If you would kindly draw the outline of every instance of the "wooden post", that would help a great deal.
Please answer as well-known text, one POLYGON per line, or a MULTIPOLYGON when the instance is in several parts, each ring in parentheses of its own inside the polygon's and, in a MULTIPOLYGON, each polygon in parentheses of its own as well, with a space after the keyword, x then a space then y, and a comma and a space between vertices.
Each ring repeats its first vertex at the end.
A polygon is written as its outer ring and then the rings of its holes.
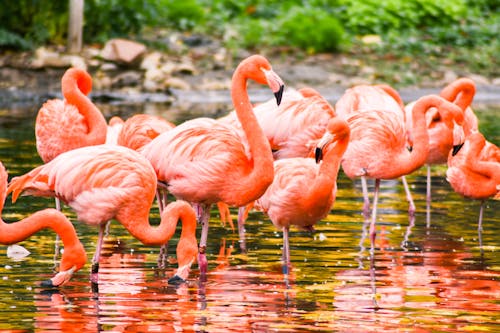
POLYGON ((69 0, 69 13, 68 36, 68 43, 67 48, 69 53, 77 53, 81 51, 82 47, 82 40, 83 18, 84 0, 69 0))

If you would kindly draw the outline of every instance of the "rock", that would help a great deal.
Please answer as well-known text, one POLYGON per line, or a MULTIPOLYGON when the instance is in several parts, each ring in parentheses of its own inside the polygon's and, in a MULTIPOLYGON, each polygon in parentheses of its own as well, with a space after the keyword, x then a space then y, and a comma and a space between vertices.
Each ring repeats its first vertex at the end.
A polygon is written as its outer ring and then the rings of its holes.
POLYGON ((152 53, 145 55, 140 65, 140 69, 147 71, 151 69, 155 69, 159 68, 161 64, 161 60, 163 56, 160 52, 152 52, 152 53))
POLYGON ((113 78, 111 83, 112 87, 126 87, 137 86, 141 84, 142 80, 142 74, 136 71, 127 71, 125 72, 120 74, 113 78))
POLYGON ((166 87, 171 88, 173 88, 183 90, 191 90, 191 86, 186 81, 179 78, 171 77, 165 81, 165 83, 166 87))
POLYGON ((46 48, 42 47, 35 50, 35 58, 31 63, 31 67, 37 69, 47 67, 63 68, 72 67, 83 68, 81 69, 87 70, 87 66, 85 61, 82 57, 75 55, 68 55, 62 54, 58 52, 49 50, 46 48))
POLYGON ((477 85, 486 85, 490 84, 489 80, 484 76, 476 74, 471 74, 467 77, 474 81, 477 85))
POLYGON ((142 55, 146 52, 146 46, 140 43, 128 40, 122 39, 112 39, 107 42, 101 52, 101 57, 107 60, 125 64, 130 65, 134 63, 140 59, 142 55))
POLYGON ((493 78, 492 80, 492 84, 498 86, 500 86, 500 77, 496 77, 498 78, 493 78))

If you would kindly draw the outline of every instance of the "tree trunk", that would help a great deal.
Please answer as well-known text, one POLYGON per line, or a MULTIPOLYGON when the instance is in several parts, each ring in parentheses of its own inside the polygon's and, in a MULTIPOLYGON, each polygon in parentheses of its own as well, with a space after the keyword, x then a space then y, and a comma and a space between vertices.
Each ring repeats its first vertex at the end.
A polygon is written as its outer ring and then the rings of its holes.
POLYGON ((69 14, 68 37, 68 42, 67 49, 69 53, 77 53, 81 51, 82 47, 82 40, 83 18, 84 0, 69 0, 69 14))

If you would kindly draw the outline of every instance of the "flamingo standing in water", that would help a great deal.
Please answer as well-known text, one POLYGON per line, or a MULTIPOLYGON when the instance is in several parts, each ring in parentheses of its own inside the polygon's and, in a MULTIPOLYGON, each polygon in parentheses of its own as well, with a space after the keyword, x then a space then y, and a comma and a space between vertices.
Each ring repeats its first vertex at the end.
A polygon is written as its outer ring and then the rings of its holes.
POLYGON ((479 132, 474 132, 467 137, 463 146, 458 150, 450 152, 448 160, 448 168, 446 172, 446 176, 447 180, 455 191, 463 196, 481 201, 478 224, 478 232, 482 233, 482 220, 485 203, 488 198, 492 197, 496 200, 500 200, 500 148, 493 144, 485 140, 484 136, 479 132))
MULTIPOLYGON (((457 105, 464 111, 463 116, 464 120, 461 127, 456 125, 450 127, 448 120, 441 117, 440 113, 435 110, 426 114, 427 125, 429 136, 429 154, 426 161, 427 169, 426 208, 426 214, 427 226, 430 226, 431 186, 431 166, 434 165, 447 163, 449 153, 453 148, 458 149, 463 143, 463 134, 467 135, 474 131, 478 131, 478 120, 470 106, 473 100, 476 90, 475 83, 471 79, 465 78, 461 78, 454 81, 441 90, 440 96, 457 105)), ((415 102, 411 102, 405 106, 405 111, 407 115, 407 121, 409 121, 411 112, 415 102)))
MULTIPOLYGON (((329 120, 335 116, 335 112, 333 108, 323 96, 313 88, 307 87, 297 90, 289 89, 284 92, 282 100, 278 107, 273 99, 254 107, 254 113, 263 131, 270 143, 274 160, 293 157, 313 157, 316 145, 325 132, 329 120)), ((244 207, 240 207, 238 213, 238 223, 240 247, 244 252, 246 249, 245 240, 244 223, 253 204, 244 207)), ((218 120, 232 125, 241 132, 241 126, 234 111, 218 120)))
MULTIPOLYGON (((405 123, 405 113, 403 109, 404 105, 398 92, 390 86, 385 84, 377 85, 358 85, 351 88, 346 91, 337 102, 335 106, 338 114, 345 117, 367 110, 380 110, 392 115, 397 121, 405 123)), ((365 217, 369 216, 370 208, 366 177, 361 176, 361 181, 364 201, 363 212, 365 217)), ((409 214, 413 217, 415 210, 415 205, 405 177, 403 174, 401 177, 403 183, 407 199, 409 203, 409 214)), ((406 133, 399 133, 407 140, 406 133)))
POLYGON ((316 163, 313 158, 302 157, 281 159, 274 162, 274 180, 262 197, 256 200, 255 207, 267 214, 276 227, 283 230, 283 263, 284 273, 288 274, 290 265, 289 228, 293 225, 305 229, 311 230, 316 223, 329 214, 336 196, 336 182, 342 156, 346 149, 349 141, 349 125, 344 121, 335 116, 329 121, 326 132, 316 148, 316 163))
POLYGON ((96 283, 98 275, 99 260, 105 226, 108 221, 115 217, 133 236, 146 245, 163 245, 175 234, 178 219, 182 220, 182 230, 177 252, 179 267, 173 280, 186 280, 192 263, 196 260, 197 249, 196 230, 196 215, 189 203, 178 201, 169 204, 162 213, 160 225, 152 228, 149 223, 149 212, 156 193, 157 183, 156 174, 148 160, 138 153, 128 148, 114 145, 101 145, 78 148, 61 154, 50 162, 34 169, 25 175, 13 178, 8 187, 7 192, 12 193, 12 199, 14 203, 20 194, 40 196, 56 196, 75 210, 79 221, 99 227, 99 239, 93 259, 91 280, 96 283))
MULTIPOLYGON (((59 271, 54 277, 47 281, 42 282, 43 286, 51 285, 56 286, 61 285, 69 281, 73 273, 77 271, 83 267, 87 258, 84 248, 77 236, 76 231, 71 223, 64 214, 54 209, 49 208, 37 212, 22 220, 17 222, 6 223, 0 218, 0 243, 8 245, 20 242, 26 239, 42 229, 49 228, 53 230, 61 237, 65 250, 62 255, 59 271)), ((3 206, 6 198, 7 178, 7 173, 2 163, 0 161, 0 213, 3 209, 3 206)))
POLYGON ((208 222, 212 204, 222 202, 230 206, 241 207, 253 201, 262 195, 273 180, 273 158, 270 145, 253 113, 247 90, 247 81, 251 79, 261 84, 267 84, 274 93, 279 105, 284 87, 283 82, 273 70, 267 59, 259 55, 253 55, 243 60, 233 73, 231 94, 234 106, 248 144, 248 151, 244 146, 238 133, 233 126, 227 125, 213 119, 200 118, 185 122, 171 130, 160 135, 139 151, 152 163, 160 182, 164 183, 169 191, 177 198, 191 202, 197 206, 202 226, 200 245, 199 264, 201 273, 205 275, 208 265, 205 252, 208 234, 208 222))
POLYGON ((351 130, 350 142, 342 160, 342 168, 349 178, 362 177, 375 178, 375 186, 372 213, 372 218, 370 226, 371 246, 371 252, 374 252, 375 226, 380 179, 393 179, 409 174, 422 166, 427 158, 429 147, 429 140, 425 120, 425 114, 431 107, 435 107, 443 114, 461 114, 460 108, 454 104, 436 95, 430 95, 419 98, 412 111, 413 127, 410 133, 410 139, 414 146, 410 152, 406 147, 407 141, 405 124, 400 117, 396 117, 394 113, 376 109, 365 109, 345 116, 351 130))
MULTIPOLYGON (((51 99, 45 102, 37 113, 35 128, 36 145, 38 153, 44 163, 51 161, 61 153, 77 148, 105 143, 107 135, 107 126, 105 118, 100 111, 87 96, 92 91, 92 78, 85 70, 77 68, 69 68, 63 75, 61 81, 61 88, 64 99, 51 99)), ((56 209, 61 210, 60 201, 56 196, 55 201, 56 209)), ((56 253, 58 248, 58 237, 56 237, 56 253)))

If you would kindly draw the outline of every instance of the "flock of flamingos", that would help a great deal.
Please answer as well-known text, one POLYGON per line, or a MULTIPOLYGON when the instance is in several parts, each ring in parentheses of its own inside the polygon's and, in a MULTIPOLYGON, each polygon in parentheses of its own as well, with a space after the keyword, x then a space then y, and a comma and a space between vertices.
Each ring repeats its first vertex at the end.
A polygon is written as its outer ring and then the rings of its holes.
POLYGON ((238 225, 241 248, 245 250, 244 221, 251 208, 262 210, 277 228, 283 231, 283 267, 286 275, 290 264, 289 226, 310 229, 330 212, 336 196, 339 168, 351 179, 361 178, 364 198, 363 214, 370 219, 371 252, 374 252, 375 226, 380 179, 401 178, 405 186, 410 214, 414 214, 415 208, 405 177, 424 165, 428 167, 427 197, 428 213, 430 208, 430 165, 448 163, 446 178, 456 192, 466 197, 482 201, 478 226, 480 230, 484 203, 489 198, 500 199, 500 149, 485 139, 478 129, 478 121, 470 106, 475 93, 474 82, 466 78, 459 79, 444 88, 439 95, 427 95, 405 106, 396 90, 386 85, 361 85, 348 88, 333 108, 314 88, 284 90, 284 83, 264 57, 253 55, 242 61, 234 72, 231 90, 234 111, 220 119, 198 118, 187 121, 177 126, 158 117, 142 114, 123 120, 114 116, 108 124, 100 111, 87 96, 91 92, 92 79, 85 70, 69 68, 61 78, 63 99, 46 101, 37 114, 35 129, 37 151, 44 163, 26 174, 7 181, 6 170, 0 162, 0 211, 9 193, 14 203, 21 194, 56 197, 56 209, 47 208, 17 222, 5 223, 0 218, 0 244, 11 244, 20 242, 43 228, 52 228, 62 240, 64 247, 58 274, 41 285, 58 286, 69 281, 73 273, 86 265, 86 253, 71 222, 60 210, 59 199, 76 211, 78 221, 99 227, 99 236, 92 262, 90 281, 98 282, 99 259, 106 223, 115 218, 136 238, 146 245, 165 246, 174 235, 179 219, 182 225, 177 251, 178 268, 170 283, 178 283, 187 279, 192 265, 197 260, 201 276, 207 272, 206 248, 211 205, 217 204, 223 221, 229 218, 229 207, 238 207, 238 225), (251 104, 247 90, 248 79, 269 86, 276 98, 255 106, 251 104), (161 218, 159 226, 151 226, 148 217, 156 196, 161 218), (375 179, 373 201, 370 206, 366 178, 375 179), (197 223, 202 224, 199 245, 196 235, 197 223), (167 192, 177 200, 167 204, 167 192))

